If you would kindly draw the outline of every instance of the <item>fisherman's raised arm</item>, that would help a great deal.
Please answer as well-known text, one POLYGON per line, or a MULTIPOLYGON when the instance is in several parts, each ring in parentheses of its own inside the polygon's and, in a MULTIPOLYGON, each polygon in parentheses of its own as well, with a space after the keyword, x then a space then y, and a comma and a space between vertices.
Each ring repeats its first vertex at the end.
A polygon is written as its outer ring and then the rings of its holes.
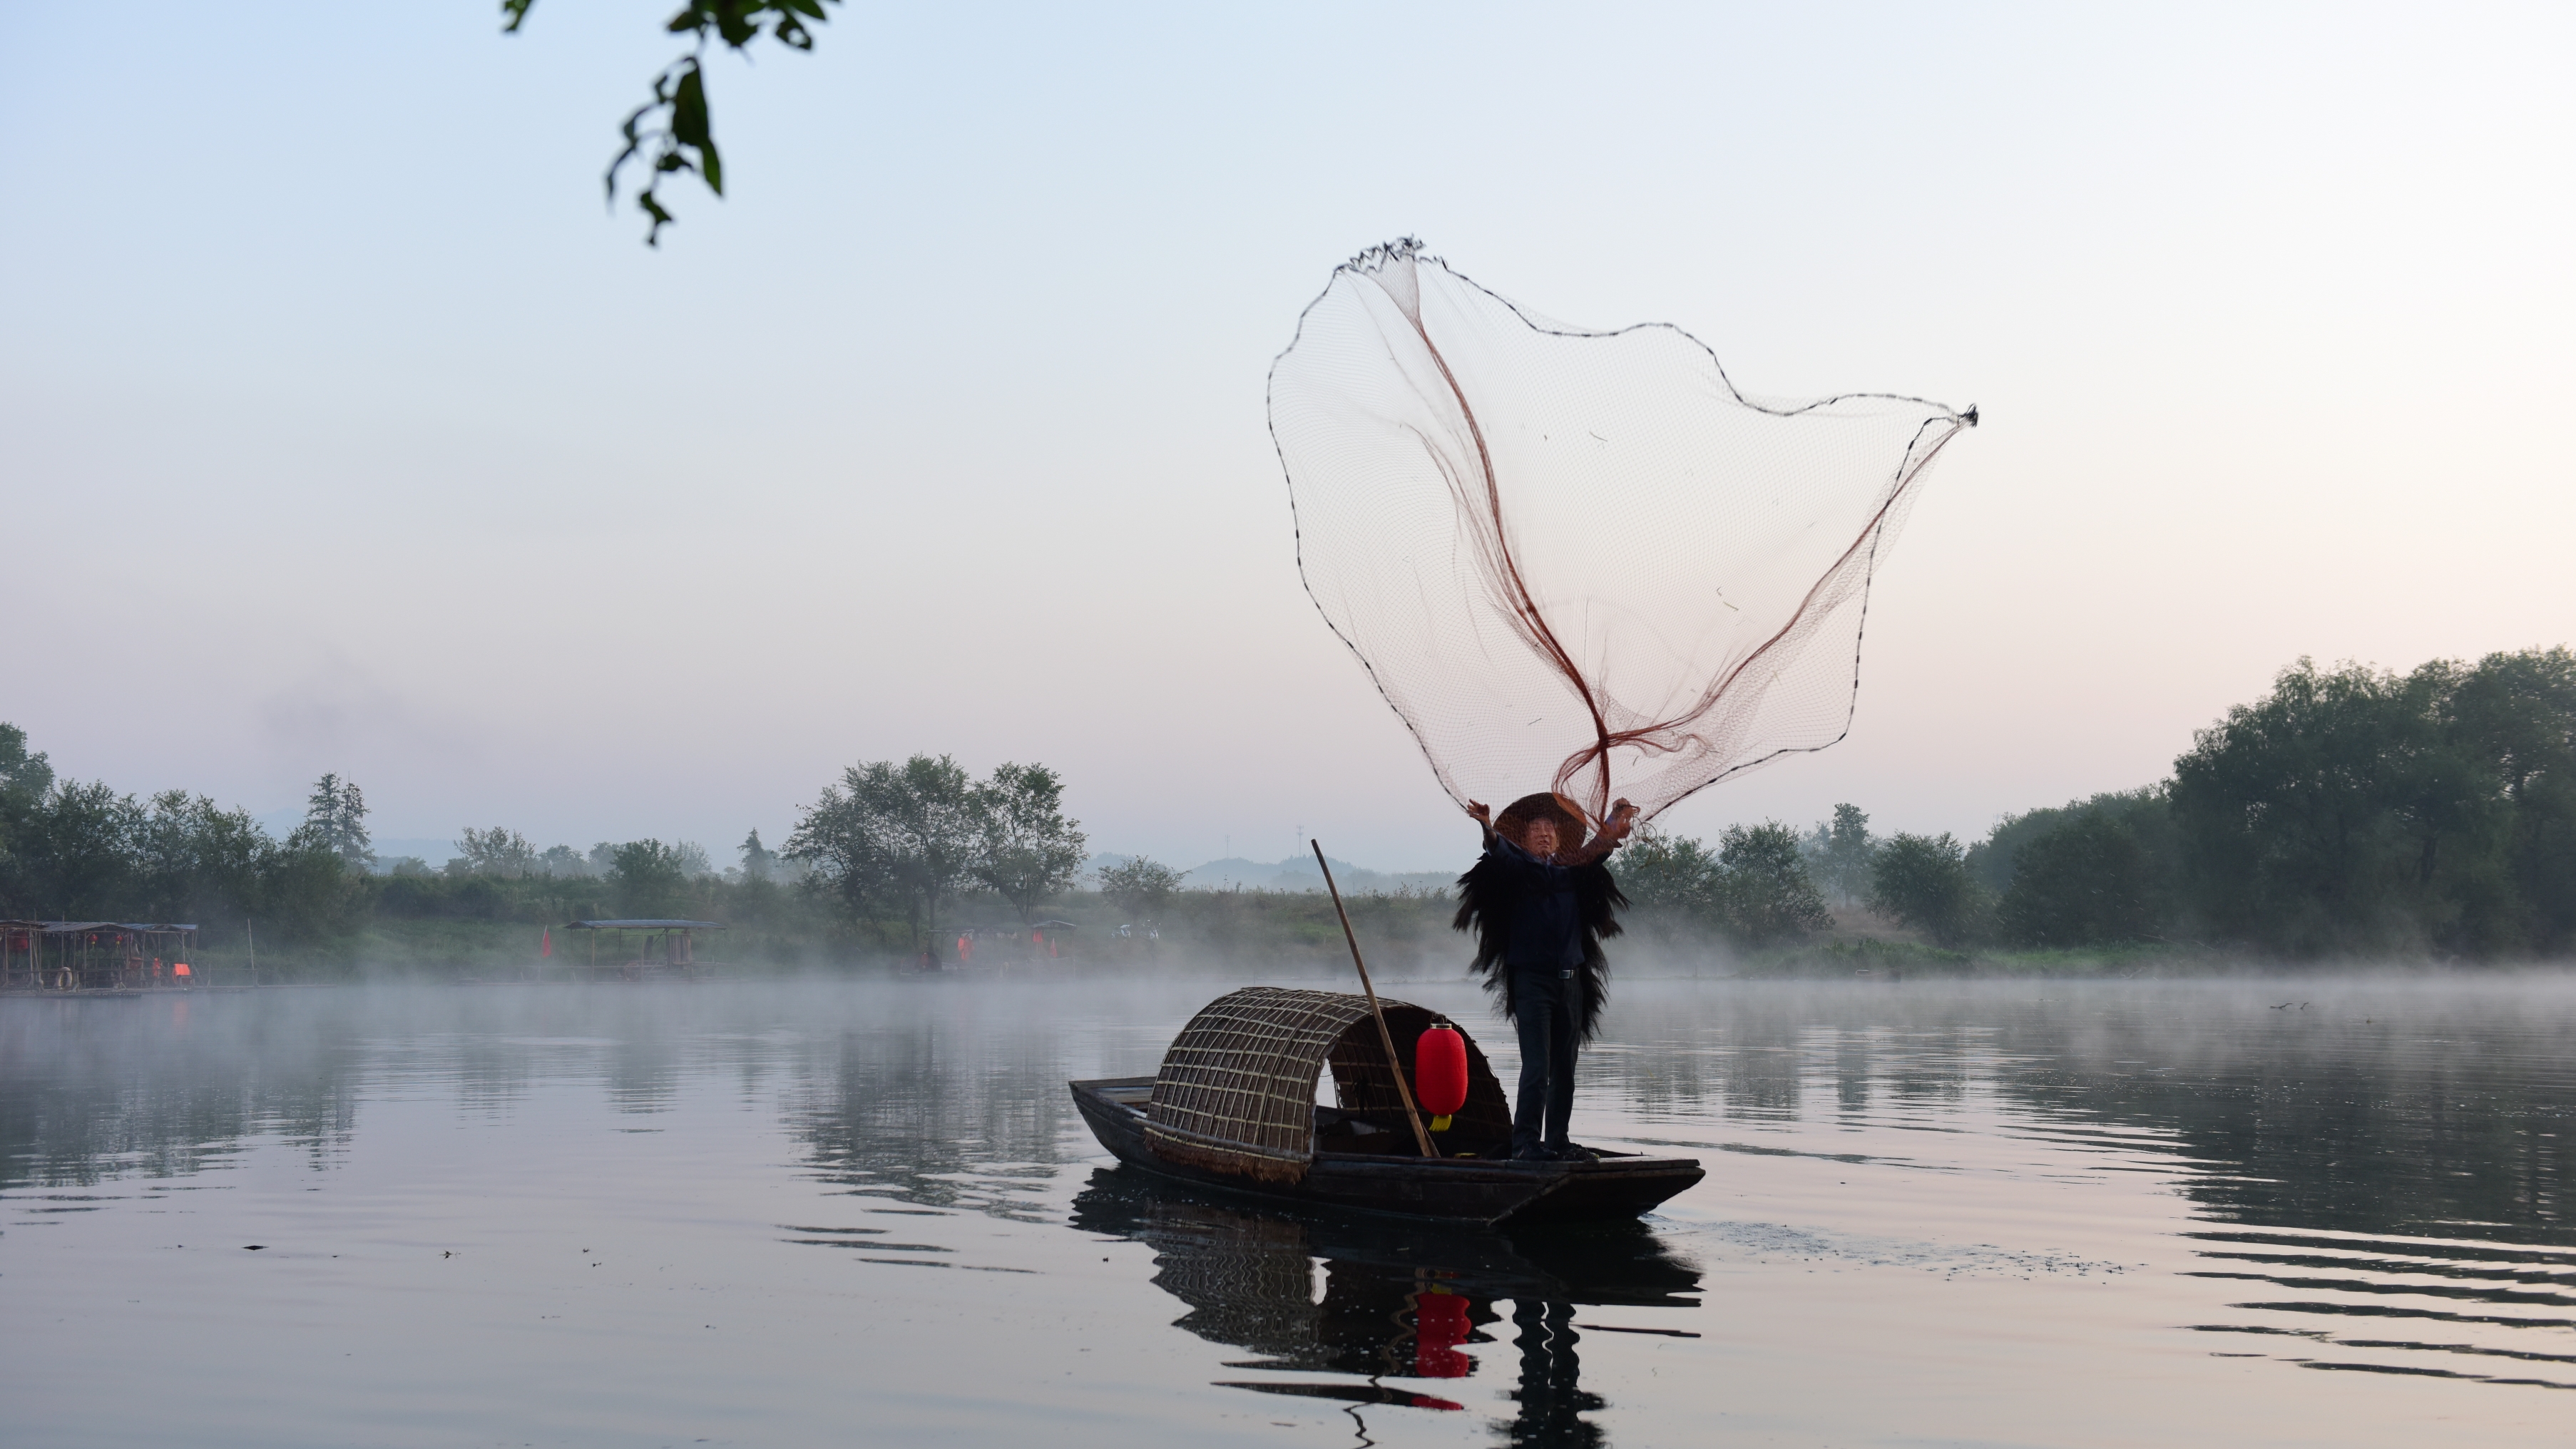
POLYGON ((1615 802, 1610 816, 1600 832, 1578 849, 1562 859, 1565 864, 1587 864, 1600 859, 1621 845, 1633 829, 1637 808, 1629 801, 1623 798, 1615 802))

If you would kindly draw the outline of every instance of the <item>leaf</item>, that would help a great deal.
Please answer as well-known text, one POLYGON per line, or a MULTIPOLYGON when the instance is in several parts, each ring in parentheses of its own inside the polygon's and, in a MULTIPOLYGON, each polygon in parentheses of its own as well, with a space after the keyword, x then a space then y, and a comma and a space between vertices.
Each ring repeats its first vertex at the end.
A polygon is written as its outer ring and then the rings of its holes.
POLYGON ((767 6, 755 0, 719 0, 717 4, 701 3, 700 10, 710 17, 718 34, 729 47, 739 51, 758 36, 758 16, 767 6))
POLYGON ((673 103, 671 135, 676 145, 696 150, 699 154, 699 170, 711 190, 719 196, 723 194, 721 162, 712 140, 710 119, 701 70, 693 59, 679 80, 673 103))
POLYGON ((673 216, 659 204, 652 188, 648 187, 638 197, 639 208, 647 213, 653 220, 647 239, 648 246, 658 246, 658 232, 665 225, 673 221, 673 216))
POLYGON ((709 117, 701 71, 693 59, 685 63, 686 68, 680 76, 676 93, 672 98, 673 112, 670 132, 676 141, 686 146, 704 146, 709 136, 709 117))

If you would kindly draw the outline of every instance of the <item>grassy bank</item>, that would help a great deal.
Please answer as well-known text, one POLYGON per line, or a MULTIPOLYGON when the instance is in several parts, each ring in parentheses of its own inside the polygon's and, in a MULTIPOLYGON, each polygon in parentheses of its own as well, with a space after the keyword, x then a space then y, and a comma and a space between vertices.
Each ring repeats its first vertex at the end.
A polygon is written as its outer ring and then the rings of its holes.
POLYGON ((2227 968, 2210 952, 2168 945, 2110 946, 2080 950, 1947 949, 1922 942, 1860 937, 1824 940, 1745 959, 1736 974, 1741 979, 2076 978, 2115 978, 2207 974, 2227 968))
MULTIPOLYGON (((546 926, 513 921, 398 918, 380 920, 339 940, 280 947, 261 942, 254 954, 236 933, 195 953, 200 977, 209 984, 328 982, 392 976, 424 979, 515 978, 544 969, 560 971, 588 964, 593 946, 589 933, 554 930, 551 961, 538 957, 546 926)), ((832 953, 818 949, 810 937, 748 929, 699 937, 699 956, 764 972, 836 964, 856 965, 881 959, 881 954, 832 953)), ((596 942, 599 962, 628 960, 640 940, 629 937, 622 952, 613 934, 596 942)))
MULTIPOLYGON (((1041 918, 1071 921, 1075 929, 1057 934, 1067 954, 1048 965, 1068 972, 1217 971, 1251 980, 1273 976, 1296 979, 1347 974, 1349 957, 1330 897, 1316 894, 1232 890, 1182 892, 1153 929, 1125 919, 1115 905, 1090 892, 1076 893, 1042 908, 1041 918)), ((554 928, 552 962, 541 962, 537 952, 548 923, 539 920, 379 916, 357 932, 333 940, 286 946, 262 942, 255 953, 256 979, 268 983, 333 981, 389 976, 431 979, 514 978, 548 965, 556 971, 585 965, 626 959, 616 938, 554 928)), ((908 969, 916 958, 901 926, 840 934, 793 916, 774 924, 732 922, 734 930, 699 936, 698 955, 756 973, 823 971, 878 973, 908 969)), ((1375 971, 1406 975, 1427 967, 1454 972, 1466 962, 1465 940, 1448 929, 1455 903, 1431 894, 1363 894, 1346 898, 1353 928, 1375 971)), ((237 930, 207 941, 197 955, 210 981, 249 982, 254 958, 237 930)), ((964 925, 1016 921, 1002 903, 969 897, 947 913, 937 937, 943 959, 953 958, 954 933, 964 925)), ((988 938, 977 951, 977 967, 1005 966, 1026 958, 1026 948, 988 938)))
MULTIPOLYGON (((1862 913, 1847 912, 1835 929, 1798 943, 1748 951, 1692 918, 1638 908, 1627 913, 1628 934, 1610 946, 1614 972, 1637 977, 1684 975, 1714 979, 2101 978, 2224 974, 2250 964, 2205 948, 2156 943, 2075 950, 1945 949, 1862 913)), ((1057 933, 1066 954, 1047 958, 1042 970, 1063 974, 1213 974, 1234 979, 1339 982, 1349 978, 1349 956, 1332 901, 1323 894, 1229 890, 1181 892, 1151 932, 1094 893, 1076 893, 1044 908, 1043 918, 1073 922, 1073 931, 1057 933)), ((258 981, 343 981, 384 975, 428 979, 514 979, 549 964, 557 972, 589 964, 595 944, 590 934, 554 929, 551 964, 537 957, 542 922, 433 918, 380 918, 338 943, 258 951, 258 981)), ((698 955, 755 974, 826 972, 881 974, 909 969, 916 959, 899 928, 866 936, 833 935, 802 921, 791 925, 744 924, 699 938, 698 955)), ((1472 950, 1468 939, 1450 928, 1456 902, 1436 893, 1397 892, 1346 897, 1353 930, 1374 972, 1390 980, 1463 974, 1472 950)), ((197 955, 207 981, 249 981, 249 957, 238 939, 214 942, 197 955)), ((945 960, 958 925, 1014 920, 999 903, 968 899, 940 931, 945 960)), ((976 968, 1006 968, 1029 961, 1025 947, 988 938, 976 951, 976 968)), ((599 962, 621 961, 638 942, 595 941, 599 962)))

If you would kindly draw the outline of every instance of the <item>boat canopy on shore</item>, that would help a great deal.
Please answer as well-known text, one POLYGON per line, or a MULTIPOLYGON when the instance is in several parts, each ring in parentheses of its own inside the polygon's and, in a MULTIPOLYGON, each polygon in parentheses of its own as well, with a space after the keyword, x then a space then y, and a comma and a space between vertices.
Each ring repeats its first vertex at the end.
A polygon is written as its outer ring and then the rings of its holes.
POLYGON ((694 977, 706 971, 727 969, 718 963, 701 962, 695 958, 693 935, 700 931, 728 931, 727 923, 673 918, 613 918, 569 921, 566 930, 593 932, 589 966, 592 973, 630 980, 672 974, 694 977), (598 958, 598 933, 618 932, 622 953, 624 933, 637 931, 645 936, 638 954, 630 960, 602 964, 598 958))
POLYGON ((180 973, 177 963, 194 954, 197 923, 9 920, 0 922, 0 988, 89 989, 192 985, 194 972, 180 973))

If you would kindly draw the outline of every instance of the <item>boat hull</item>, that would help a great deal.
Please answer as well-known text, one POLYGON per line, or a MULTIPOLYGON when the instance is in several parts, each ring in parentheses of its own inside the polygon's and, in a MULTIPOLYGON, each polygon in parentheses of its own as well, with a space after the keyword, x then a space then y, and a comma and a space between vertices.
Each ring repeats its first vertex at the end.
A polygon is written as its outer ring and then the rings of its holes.
POLYGON ((1318 1152, 1301 1182, 1273 1184, 1164 1159, 1147 1142, 1141 1102, 1154 1083, 1151 1077, 1069 1082, 1075 1104, 1102 1145, 1123 1163, 1153 1174, 1202 1188, 1303 1207, 1421 1219, 1463 1220, 1495 1225, 1636 1217, 1700 1181, 1705 1172, 1694 1159, 1614 1155, 1589 1163, 1537 1163, 1490 1159, 1436 1159, 1378 1154, 1318 1152))

